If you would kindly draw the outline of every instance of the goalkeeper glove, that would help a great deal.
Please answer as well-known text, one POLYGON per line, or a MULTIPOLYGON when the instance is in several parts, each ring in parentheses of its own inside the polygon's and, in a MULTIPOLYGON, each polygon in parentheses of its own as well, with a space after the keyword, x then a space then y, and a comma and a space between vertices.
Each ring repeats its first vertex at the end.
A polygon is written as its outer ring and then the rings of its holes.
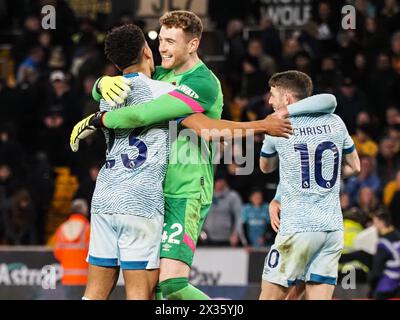
POLYGON ((73 152, 77 152, 79 148, 79 144, 80 140, 84 139, 89 136, 96 131, 97 127, 98 128, 104 127, 102 123, 102 118, 105 112, 98 112, 93 114, 78 122, 74 127, 70 137, 70 146, 73 152))
POLYGON ((130 80, 122 76, 117 76, 113 77, 107 76, 102 76, 96 85, 96 92, 100 94, 113 109, 118 104, 122 104, 127 97, 131 89, 129 86, 130 80))

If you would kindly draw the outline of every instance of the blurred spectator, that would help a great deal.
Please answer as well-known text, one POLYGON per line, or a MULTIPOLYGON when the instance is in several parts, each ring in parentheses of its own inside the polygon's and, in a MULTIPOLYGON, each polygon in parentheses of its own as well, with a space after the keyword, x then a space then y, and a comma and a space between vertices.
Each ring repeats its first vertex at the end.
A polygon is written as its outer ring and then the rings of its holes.
POLYGON ((340 204, 342 212, 344 212, 350 209, 350 198, 348 194, 343 192, 340 195, 340 204))
POLYGON ((378 56, 376 60, 375 66, 375 70, 372 71, 370 78, 370 95, 372 102, 374 105, 374 112, 383 122, 386 110, 394 101, 395 93, 399 88, 398 79, 395 72, 391 67, 390 58, 388 54, 382 52, 378 56))
POLYGON ((88 76, 84 78, 83 82, 83 86, 82 103, 81 101, 82 109, 82 117, 86 117, 93 113, 99 111, 99 103, 95 101, 92 97, 92 89, 96 80, 97 80, 96 77, 92 76, 88 76))
POLYGON ((264 202, 263 195, 261 190, 255 190, 251 193, 249 198, 250 202, 244 205, 243 207, 241 216, 244 230, 248 244, 253 247, 262 247, 266 245, 268 240, 273 236, 269 233, 267 231, 270 222, 269 215, 269 203, 264 202))
POLYGON ((350 134, 354 134, 356 127, 355 116, 361 111, 368 109, 366 104, 366 100, 362 92, 361 92, 356 88, 352 79, 346 76, 341 83, 339 91, 337 95, 337 101, 338 105, 336 111, 336 112, 343 120, 346 124, 348 130, 350 134))
POLYGON ((392 139, 388 138, 389 137, 385 137, 380 141, 379 148, 379 153, 377 159, 377 172, 379 177, 381 178, 382 184, 386 184, 391 180, 395 178, 396 173, 399 168, 400 170, 400 155, 396 153, 395 144, 392 139))
POLYGON ((378 153, 378 146, 371 138, 371 126, 368 124, 362 124, 358 126, 356 130, 356 134, 352 136, 357 152, 362 156, 366 156, 375 157, 378 153))
POLYGON ((366 128, 367 134, 368 134, 370 138, 377 139, 382 135, 382 132, 381 125, 376 117, 374 117, 369 113, 365 110, 358 113, 356 117, 356 123, 357 127, 362 127, 366 128))
POLYGON ((79 104, 77 103, 75 94, 71 90, 66 75, 61 71, 53 71, 50 76, 51 90, 47 95, 48 99, 42 114, 42 125, 38 132, 37 142, 39 150, 45 151, 48 155, 51 164, 55 166, 61 166, 70 165, 70 152, 68 144, 70 131, 74 124, 82 115, 82 111, 78 109, 79 104))
POLYGON ((318 40, 318 37, 319 33, 317 24, 313 21, 309 20, 311 21, 306 22, 300 35, 299 40, 300 44, 309 55, 312 59, 317 61, 320 59, 321 55, 321 51, 320 44, 318 40))
POLYGON ((35 204, 35 207, 38 213, 36 227, 38 231, 38 240, 39 244, 44 244, 45 232, 44 232, 47 214, 53 196, 55 181, 55 173, 52 166, 50 164, 47 155, 39 152, 31 158, 30 169, 26 179, 26 186, 30 192, 32 199, 35 204))
POLYGON ((375 168, 374 159, 370 157, 361 157, 361 171, 358 176, 350 177, 345 185, 344 191, 349 194, 352 206, 357 203, 357 199, 362 188, 369 187, 372 191, 374 193, 379 195, 381 191, 381 182, 379 177, 375 173, 375 168))
POLYGON ((262 95, 257 96, 250 99, 246 107, 247 115, 246 119, 250 120, 250 121, 263 119, 270 114, 274 112, 271 105, 269 103, 270 93, 268 90, 267 93, 262 95))
POLYGON ((391 48, 392 64, 393 68, 398 75, 400 75, 400 31, 398 31, 392 36, 391 43, 391 48))
POLYGON ((10 200, 6 202, 2 208, 5 228, 4 241, 6 245, 32 245, 37 244, 37 231, 35 227, 36 213, 35 208, 30 195, 28 191, 24 189, 20 189, 11 196, 10 200))
POLYGON ((204 224, 203 229, 207 235, 207 240, 206 245, 229 246, 235 247, 239 245, 240 241, 240 236, 242 238, 240 221, 242 206, 242 202, 240 197, 236 191, 230 189, 226 181, 226 178, 222 176, 216 176, 214 183, 214 190, 213 201, 209 212, 204 224))
POLYGON ((349 268, 353 268, 356 272, 356 276, 357 282, 365 282, 369 271, 370 257, 366 258, 360 257, 361 253, 355 254, 358 250, 357 250, 355 242, 356 237, 363 231, 366 220, 364 213, 357 208, 354 208, 347 210, 343 213, 344 219, 344 247, 342 253, 343 256, 341 257, 339 267, 339 274, 341 273, 346 274, 349 268))
POLYGON ((366 58, 364 53, 357 53, 354 58, 354 62, 351 73, 351 77, 354 81, 355 85, 359 88, 366 94, 369 90, 369 86, 368 81, 365 80, 368 79, 370 71, 367 62, 366 58))
POLYGON ((260 63, 259 58, 247 55, 243 60, 243 68, 242 87, 241 91, 245 96, 252 97, 265 94, 268 88, 268 77, 266 73, 260 69, 260 63))
POLYGON ((20 183, 18 179, 19 178, 16 178, 14 173, 10 167, 9 165, 3 163, 1 164, 0 165, 0 201, 5 201, 13 195, 16 190, 20 187, 20 183))
POLYGON ((298 40, 295 36, 291 36, 286 39, 283 44, 282 57, 280 64, 280 68, 279 66, 280 71, 295 69, 295 60, 296 54, 300 52, 301 51, 301 47, 298 40))
POLYGON ((62 117, 66 127, 72 128, 74 124, 82 118, 82 111, 81 107, 77 101, 77 97, 74 91, 71 89, 69 76, 60 70, 55 70, 50 74, 49 81, 51 86, 49 91, 46 96, 47 96, 44 113, 53 112, 59 113, 62 117))
POLYGON ((361 50, 361 46, 357 37, 357 33, 353 30, 347 30, 343 31, 338 35, 339 53, 341 64, 341 69, 347 74, 351 71, 353 64, 354 59, 357 53, 361 50))
POLYGON ((238 94, 233 97, 232 101, 228 104, 227 108, 229 108, 229 114, 231 118, 229 118, 233 121, 246 121, 247 119, 247 115, 246 113, 249 100, 247 96, 243 94, 238 94))
POLYGON ((13 55, 15 62, 15 66, 18 67, 21 62, 28 53, 30 49, 39 45, 38 37, 41 27, 39 17, 35 15, 28 15, 25 19, 24 23, 24 27, 21 34, 17 38, 15 43, 13 47, 13 55))
POLYGON ((381 22, 388 31, 390 33, 400 29, 400 7, 397 0, 384 0, 384 6, 381 11, 380 14, 380 18, 381 22))
POLYGON ((321 66, 321 71, 317 73, 315 84, 316 88, 319 92, 323 92, 334 93, 338 89, 342 79, 342 75, 340 69, 338 68, 334 59, 332 56, 327 56, 322 59, 321 66))
MULTIPOLYGON (((44 61, 46 62, 52 59, 50 57, 52 46, 52 34, 50 31, 46 30, 42 30, 39 34, 38 37, 38 41, 39 45, 43 51, 44 55, 44 61)), ((61 48, 60 48, 61 50, 63 49, 61 48)))
POLYGON ((259 69, 262 71, 266 74, 268 78, 274 73, 276 72, 277 68, 276 62, 273 57, 270 56, 264 53, 262 43, 259 39, 255 38, 251 38, 248 43, 247 52, 248 56, 258 59, 259 69))
POLYGON ((372 298, 377 299, 384 299, 400 297, 400 266, 398 265, 398 261, 400 253, 400 233, 391 223, 390 215, 386 212, 382 211, 373 216, 373 225, 377 228, 379 235, 379 239, 376 253, 373 258, 373 263, 371 272, 369 274, 369 280, 371 287, 372 298))
POLYGON ((87 202, 83 199, 77 199, 72 202, 70 211, 71 213, 67 221, 61 224, 57 229, 53 237, 52 242, 54 245, 54 256, 60 263, 63 269, 63 275, 61 281, 62 284, 67 286, 76 285, 85 286, 87 281, 88 265, 86 259, 88 254, 90 234, 90 226, 88 218, 89 214, 87 202))
POLYGON ((227 26, 226 31, 227 50, 225 66, 226 76, 228 82, 233 92, 239 92, 242 70, 242 62, 246 52, 246 49, 242 34, 243 30, 243 23, 239 20, 235 19, 230 21, 227 26))
POLYGON ((7 85, 6 80, 0 76, 0 105, 5 107, 0 108, 0 124, 13 123, 17 123, 18 111, 17 104, 18 98, 15 89, 11 88, 7 85))
POLYGON ((387 42, 387 36, 385 30, 378 26, 377 21, 375 17, 367 17, 365 21, 365 29, 363 39, 362 41, 364 50, 368 57, 369 62, 386 46, 387 42))
POLYGON ((386 124, 390 126, 397 125, 395 124, 400 124, 400 114, 399 110, 396 106, 392 105, 388 107, 388 108, 386 111, 386 124))
POLYGON ((400 229, 400 171, 398 171, 396 175, 396 179, 388 184, 385 189, 384 200, 389 209, 389 212, 391 215, 393 225, 397 228, 400 229))
POLYGON ((25 85, 29 86, 36 83, 41 74, 41 64, 44 58, 44 52, 42 48, 38 47, 33 47, 29 52, 29 54, 19 67, 17 73, 17 84, 21 85, 25 85))
POLYGON ((294 59, 295 69, 299 71, 303 72, 310 76, 313 80, 314 76, 314 67, 312 63, 311 59, 308 53, 304 51, 300 51, 300 52, 296 54, 294 59))
POLYGON ((332 11, 331 4, 327 1, 318 1, 318 9, 317 16, 312 19, 317 25, 318 29, 318 34, 317 39, 319 40, 322 51, 327 52, 331 52, 335 51, 335 36, 339 28, 339 20, 334 15, 332 11))
POLYGON ((15 126, 10 124, 0 125, 0 162, 8 165, 15 174, 16 178, 21 179, 25 177, 27 170, 27 164, 26 155, 22 146, 16 139, 15 134, 15 126), (19 161, 15 161, 16 158, 19 161))
POLYGON ((372 189, 372 188, 365 186, 360 189, 358 197, 358 201, 357 205, 358 207, 361 211, 361 213, 365 219, 364 223, 365 225, 375 211, 376 212, 379 209, 380 205, 379 201, 376 195, 372 189))
POLYGON ((261 33, 260 38, 263 45, 264 53, 274 58, 274 59, 278 64, 281 60, 282 54, 282 44, 280 36, 278 31, 273 24, 272 20, 269 16, 265 15, 265 16, 261 17, 259 27, 260 25, 261 33))
POLYGON ((100 169, 98 165, 97 164, 93 164, 89 167, 88 174, 80 179, 80 184, 78 189, 75 195, 75 198, 78 198, 85 199, 89 205, 89 210, 90 212, 92 198, 96 183, 96 180, 100 169))

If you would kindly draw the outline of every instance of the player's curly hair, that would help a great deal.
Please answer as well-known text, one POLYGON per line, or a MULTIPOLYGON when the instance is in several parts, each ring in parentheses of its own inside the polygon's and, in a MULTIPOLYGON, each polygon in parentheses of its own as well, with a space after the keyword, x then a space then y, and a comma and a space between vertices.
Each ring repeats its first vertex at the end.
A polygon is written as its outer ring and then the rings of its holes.
POLYGON ((188 35, 194 38, 194 37, 201 38, 203 27, 201 20, 197 15, 191 12, 183 10, 178 10, 174 11, 166 12, 159 20, 160 26, 164 26, 168 28, 181 28, 188 35))
POLYGON ((287 71, 274 74, 270 79, 268 83, 270 87, 275 87, 280 88, 291 91, 296 98, 300 100, 310 96, 313 91, 313 84, 311 78, 306 74, 302 72, 295 70, 291 70, 287 71))
POLYGON ((145 45, 146 41, 142 30, 137 26, 133 24, 127 24, 112 29, 107 35, 105 39, 105 56, 121 70, 126 68, 131 65, 139 63, 141 61, 142 53, 142 49, 145 45))

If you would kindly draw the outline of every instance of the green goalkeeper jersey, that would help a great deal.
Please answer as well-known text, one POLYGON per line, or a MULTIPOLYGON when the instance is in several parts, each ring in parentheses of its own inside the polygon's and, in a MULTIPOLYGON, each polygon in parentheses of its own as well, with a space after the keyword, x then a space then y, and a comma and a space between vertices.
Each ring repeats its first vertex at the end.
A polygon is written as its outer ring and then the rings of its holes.
MULTIPOLYGON (((175 74, 173 70, 167 70, 158 66, 152 79, 165 81, 175 85, 176 89, 149 102, 108 112, 103 116, 103 123, 107 128, 118 129, 140 127, 169 120, 182 119, 194 113, 201 112, 211 118, 220 119, 223 105, 223 96, 219 80, 200 60, 192 69, 180 74, 175 74)), ((191 198, 200 199, 203 205, 212 203, 213 183, 213 169, 214 145, 199 137, 194 140, 187 135, 179 135, 179 131, 184 129, 178 124, 178 135, 176 139, 171 140, 171 145, 168 169, 164 182, 164 193, 166 197, 181 198, 191 198)))

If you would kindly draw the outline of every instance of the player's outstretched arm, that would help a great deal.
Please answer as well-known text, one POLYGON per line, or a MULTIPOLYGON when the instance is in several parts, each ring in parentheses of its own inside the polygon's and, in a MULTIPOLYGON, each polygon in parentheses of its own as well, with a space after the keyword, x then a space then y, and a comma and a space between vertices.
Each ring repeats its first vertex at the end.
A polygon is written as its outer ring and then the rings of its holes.
POLYGON ((201 113, 196 113, 185 118, 181 123, 182 125, 195 131, 197 135, 209 141, 213 139, 222 138, 229 139, 251 135, 258 133, 266 133, 273 136, 283 137, 288 138, 292 131, 292 127, 288 119, 281 119, 273 115, 271 115, 262 120, 247 122, 237 122, 225 120, 212 119, 201 113))
POLYGON ((359 157, 357 152, 354 148, 353 151, 349 153, 343 155, 342 172, 342 177, 345 178, 358 174, 360 171, 360 162, 359 157))
POLYGON ((337 106, 337 102, 335 96, 331 94, 317 94, 301 100, 288 106, 288 112, 291 116, 310 113, 323 113, 330 114, 334 112, 337 106))
POLYGON ((218 84, 205 77, 199 76, 192 76, 181 83, 178 88, 151 101, 133 106, 129 106, 106 113, 103 118, 103 125, 108 128, 117 129, 124 129, 145 126, 187 116, 196 113, 201 113, 208 110, 221 98, 218 84))

